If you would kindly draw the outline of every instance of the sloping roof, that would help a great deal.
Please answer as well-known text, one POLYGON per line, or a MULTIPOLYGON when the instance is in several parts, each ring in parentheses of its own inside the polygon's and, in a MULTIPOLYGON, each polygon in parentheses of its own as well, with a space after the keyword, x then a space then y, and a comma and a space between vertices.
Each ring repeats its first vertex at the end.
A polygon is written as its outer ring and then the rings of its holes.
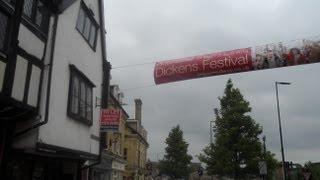
POLYGON ((143 136, 137 131, 133 128, 131 127, 127 124, 126 123, 126 127, 128 127, 132 132, 140 137, 140 140, 141 138, 143 142, 149 147, 149 144, 143 136))
POLYGON ((113 97, 115 96, 110 92, 109 94, 112 100, 115 104, 112 105, 115 105, 121 109, 128 119, 129 117, 129 116, 122 106, 116 98, 117 97, 113 97))

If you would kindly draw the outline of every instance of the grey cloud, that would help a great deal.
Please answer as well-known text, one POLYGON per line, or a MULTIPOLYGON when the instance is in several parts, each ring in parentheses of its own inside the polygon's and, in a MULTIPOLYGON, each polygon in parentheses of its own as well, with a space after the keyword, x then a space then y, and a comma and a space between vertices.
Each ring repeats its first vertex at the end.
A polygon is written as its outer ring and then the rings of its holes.
POLYGON ((320 64, 309 65, 278 69, 211 77, 136 89, 131 88, 148 86, 153 84, 153 62, 159 60, 165 60, 259 45, 267 43, 318 35, 320 26, 316 21, 320 14, 318 10, 320 2, 316 0, 305 1, 273 0, 268 1, 260 0, 220 0, 216 1, 206 0, 167 0, 163 1, 147 0, 128 1, 122 0, 107 0, 106 5, 108 57, 114 67, 124 65, 152 62, 148 65, 112 70, 112 82, 120 85, 126 96, 125 101, 130 104, 125 107, 132 116, 134 111, 133 98, 143 98, 143 123, 149 134, 150 149, 148 153, 150 158, 154 160, 162 156, 164 152, 164 140, 173 126, 180 124, 184 131, 186 139, 189 143, 189 150, 192 155, 196 155, 209 143, 209 121, 214 118, 212 108, 220 106, 217 97, 222 95, 225 84, 228 78, 232 78, 236 87, 240 88, 246 99, 250 101, 253 110, 251 114, 257 122, 261 124, 267 137, 267 147, 280 158, 278 124, 276 111, 274 81, 290 81, 294 83, 289 87, 280 87, 280 98, 283 123, 286 157, 290 160, 301 162, 308 160, 320 161, 317 153, 320 149, 317 139, 319 135, 320 100, 319 91, 320 85, 318 80, 320 64))

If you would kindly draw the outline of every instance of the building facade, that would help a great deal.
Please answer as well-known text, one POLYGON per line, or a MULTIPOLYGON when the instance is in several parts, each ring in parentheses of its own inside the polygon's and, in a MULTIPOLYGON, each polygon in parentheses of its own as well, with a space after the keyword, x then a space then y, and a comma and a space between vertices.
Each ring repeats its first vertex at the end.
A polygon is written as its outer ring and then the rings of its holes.
POLYGON ((108 102, 108 113, 107 113, 109 124, 102 128, 105 134, 105 149, 103 149, 101 163, 93 167, 91 174, 97 174, 105 180, 144 180, 146 173, 146 167, 147 149, 149 145, 147 141, 147 132, 141 124, 142 108, 142 102, 139 98, 135 100, 135 119, 129 119, 129 116, 123 106, 127 104, 122 102, 123 94, 119 90, 119 85, 111 85, 108 102))
POLYGON ((128 163, 126 167, 126 171, 125 175, 126 179, 131 180, 143 180, 145 179, 146 171, 147 151, 147 147, 148 149, 149 145, 147 141, 147 132, 142 125, 142 101, 139 99, 135 99, 135 117, 136 118, 127 120, 126 128, 125 141, 125 156, 128 163))
POLYGON ((105 163, 94 166, 93 171, 98 171, 102 175, 104 180, 122 180, 125 169, 127 162, 124 157, 124 150, 125 132, 125 128, 126 122, 129 117, 127 113, 122 107, 122 92, 121 94, 117 85, 110 86, 110 91, 108 101, 108 110, 120 111, 120 115, 118 120, 118 124, 104 130, 107 132, 103 132, 106 134, 105 139, 105 148, 102 152, 102 162, 108 162, 109 164, 105 163))
POLYGON ((1 127, 0 136, 0 164, 1 168, 0 179, 83 179, 89 179, 87 171, 92 163, 99 161, 101 155, 100 134, 100 108, 106 108, 108 88, 110 66, 106 60, 103 0, 62 0, 58 1, 50 0, 45 1, 39 0, 0 0, 0 120, 1 127), (102 99, 101 106, 95 106, 98 98, 102 99))

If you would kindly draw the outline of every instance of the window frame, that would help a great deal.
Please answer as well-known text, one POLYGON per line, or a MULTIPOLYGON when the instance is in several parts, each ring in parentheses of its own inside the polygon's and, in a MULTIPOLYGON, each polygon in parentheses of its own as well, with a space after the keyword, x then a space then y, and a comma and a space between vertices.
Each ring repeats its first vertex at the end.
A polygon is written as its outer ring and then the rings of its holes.
POLYGON ((126 160, 127 160, 128 154, 128 148, 124 148, 123 150, 124 150, 123 154, 123 158, 126 160))
POLYGON ((68 97, 67 116, 78 121, 90 126, 93 124, 93 88, 95 88, 95 85, 74 65, 71 64, 69 65, 70 73, 69 90, 68 97), (77 113, 73 113, 73 99, 75 96, 73 93, 74 76, 78 79, 78 89, 77 94, 78 92, 77 99, 78 97, 77 104, 78 104, 77 109, 77 113), (85 85, 84 111, 84 116, 81 116, 81 112, 82 112, 80 107, 81 95, 81 84, 84 83, 85 85), (89 88, 91 91, 91 96, 89 99, 91 99, 91 104, 87 104, 88 97, 87 96, 87 92, 89 88), (87 113, 87 106, 90 106, 90 118, 88 118, 87 113))
POLYGON ((93 51, 96 51, 97 39, 98 35, 99 25, 96 20, 95 20, 93 11, 89 8, 87 6, 82 0, 80 3, 80 5, 75 28, 89 45, 93 51), (86 24, 88 18, 90 21, 89 33, 88 38, 85 35, 84 31, 86 27, 86 24), (80 16, 79 17, 81 10, 83 13, 83 20, 81 29, 78 27, 80 16), (91 27, 93 27, 95 28, 94 37, 95 35, 94 40, 92 45, 90 41, 91 37, 91 31, 93 28, 91 27))
POLYGON ((4 30, 3 44, 3 46, 4 47, 0 48, 0 52, 1 54, 5 54, 6 56, 7 52, 8 45, 9 39, 10 29, 11 25, 10 14, 8 13, 0 7, 0 13, 7 18, 6 21, 6 27, 2 30, 4 30))
MULTIPOLYGON (((51 13, 47 4, 42 0, 32 0, 31 14, 30 17, 24 13, 24 8, 25 4, 23 5, 21 23, 24 25, 31 31, 41 40, 45 42, 47 39, 48 34, 49 32, 49 28, 51 13), (36 23, 37 19, 37 14, 38 12, 37 7, 39 2, 41 2, 46 9, 46 14, 45 12, 42 16, 42 21, 45 21, 43 26, 36 23)), ((12 0, 12 3, 15 3, 13 2, 17 0, 12 0)), ((25 0, 24 4, 26 2, 25 0)))

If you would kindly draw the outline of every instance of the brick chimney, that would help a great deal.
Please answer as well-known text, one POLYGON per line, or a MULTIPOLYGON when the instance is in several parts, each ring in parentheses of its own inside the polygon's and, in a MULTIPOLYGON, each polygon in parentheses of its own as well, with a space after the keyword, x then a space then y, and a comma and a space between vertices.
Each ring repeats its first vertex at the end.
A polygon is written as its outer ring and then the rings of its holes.
POLYGON ((142 103, 141 99, 136 99, 134 100, 135 102, 135 118, 139 123, 140 126, 141 124, 142 110, 142 103))

